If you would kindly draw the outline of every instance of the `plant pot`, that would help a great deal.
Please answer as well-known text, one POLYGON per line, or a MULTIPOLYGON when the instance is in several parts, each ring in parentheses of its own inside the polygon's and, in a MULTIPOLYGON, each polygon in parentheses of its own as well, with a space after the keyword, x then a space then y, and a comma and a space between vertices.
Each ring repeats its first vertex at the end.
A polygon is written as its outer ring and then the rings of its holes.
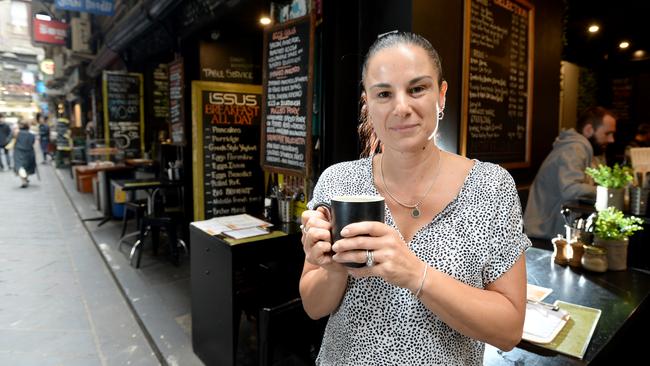
POLYGON ((595 207, 598 212, 612 206, 622 211, 624 208, 624 189, 622 188, 616 189, 612 188, 608 188, 601 186, 597 186, 597 191, 595 207))
POLYGON ((622 239, 603 239, 596 236, 594 240, 594 245, 597 246, 603 247, 607 249, 607 256, 608 270, 618 271, 627 269, 628 238, 622 239))

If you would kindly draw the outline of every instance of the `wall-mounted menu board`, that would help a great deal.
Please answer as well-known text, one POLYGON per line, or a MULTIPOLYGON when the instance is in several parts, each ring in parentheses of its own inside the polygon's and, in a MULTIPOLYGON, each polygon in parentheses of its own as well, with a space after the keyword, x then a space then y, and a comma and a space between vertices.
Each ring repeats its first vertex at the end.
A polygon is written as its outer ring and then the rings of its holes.
POLYGON ((192 154, 193 166, 194 220, 208 219, 212 217, 244 213, 260 216, 263 210, 263 185, 264 179, 259 160, 260 127, 261 123, 262 87, 257 85, 201 81, 192 81, 192 154))
POLYGON ((184 84, 183 61, 181 57, 170 63, 168 68, 169 76, 169 107, 170 131, 171 141, 173 145, 184 146, 186 142, 185 140, 184 125, 184 84))
POLYGON ((67 151, 71 150, 72 146, 72 141, 70 131, 70 123, 68 119, 64 118, 57 118, 55 128, 56 126, 56 144, 57 150, 63 150, 67 151))
POLYGON ((508 168, 527 167, 530 163, 530 132, 532 107, 533 43, 533 19, 534 13, 532 5, 522 0, 471 0, 465 2, 465 39, 463 77, 463 103, 461 139, 461 149, 463 154, 471 158, 498 163, 508 168))
POLYGON ((143 87, 143 75, 139 73, 132 73, 103 71, 103 92, 105 127, 105 140, 107 146, 115 147, 124 153, 125 158, 136 158, 141 156, 144 149, 144 141, 142 137, 144 132, 143 87))
POLYGON ((169 117, 169 73, 167 64, 159 64, 153 69, 152 91, 153 117, 162 121, 167 121, 169 117))
POLYGON ((271 28, 264 33, 264 112, 262 134, 262 148, 261 157, 264 168, 270 171, 307 175, 311 158, 312 77, 313 57, 313 39, 314 35, 313 18, 309 15, 271 28))

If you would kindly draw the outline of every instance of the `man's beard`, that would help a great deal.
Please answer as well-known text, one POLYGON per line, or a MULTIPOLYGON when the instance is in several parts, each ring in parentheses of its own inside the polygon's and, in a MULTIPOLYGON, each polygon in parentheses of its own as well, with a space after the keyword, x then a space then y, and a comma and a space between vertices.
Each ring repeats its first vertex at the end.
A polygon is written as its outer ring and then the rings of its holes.
POLYGON ((598 156, 604 154, 606 149, 604 146, 598 143, 593 135, 588 139, 592 147, 594 156, 598 156))

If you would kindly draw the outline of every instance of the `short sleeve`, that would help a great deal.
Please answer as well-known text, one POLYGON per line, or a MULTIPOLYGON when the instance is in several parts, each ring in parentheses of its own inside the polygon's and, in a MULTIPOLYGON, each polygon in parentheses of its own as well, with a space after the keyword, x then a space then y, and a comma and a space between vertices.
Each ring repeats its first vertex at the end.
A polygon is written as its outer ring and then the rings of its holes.
POLYGON ((313 210, 315 205, 319 203, 329 203, 331 195, 332 185, 333 177, 332 179, 333 171, 333 167, 329 167, 321 174, 313 191, 313 196, 306 206, 311 210, 313 210))
POLYGON ((373 194, 371 167, 371 162, 370 158, 366 158, 353 161, 343 162, 335 164, 327 168, 320 176, 314 189, 312 197, 308 204, 308 208, 311 209, 318 203, 330 203, 332 197, 340 195, 373 194))
POLYGON ((509 270, 531 244, 530 240, 523 231, 523 222, 520 202, 513 179, 505 169, 498 167, 500 171, 494 187, 493 215, 491 225, 491 231, 489 235, 490 257, 483 270, 483 280, 484 286, 496 280, 509 270))

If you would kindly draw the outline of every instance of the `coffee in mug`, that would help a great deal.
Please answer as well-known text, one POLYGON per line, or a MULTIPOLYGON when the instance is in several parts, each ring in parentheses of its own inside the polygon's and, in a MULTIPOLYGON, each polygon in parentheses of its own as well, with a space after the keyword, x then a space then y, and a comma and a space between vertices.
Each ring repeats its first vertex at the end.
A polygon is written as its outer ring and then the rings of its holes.
MULTIPOLYGON (((330 204, 324 203, 317 203, 314 208, 323 207, 329 208, 332 227, 331 231, 332 239, 332 244, 341 239, 340 231, 349 224, 357 222, 368 221, 373 221, 384 222, 385 212, 385 201, 383 197, 379 196, 355 195, 349 195, 345 196, 336 196, 332 198, 330 204)), ((365 266, 367 264, 354 262, 352 263, 345 263, 346 266, 358 268, 365 266)))

